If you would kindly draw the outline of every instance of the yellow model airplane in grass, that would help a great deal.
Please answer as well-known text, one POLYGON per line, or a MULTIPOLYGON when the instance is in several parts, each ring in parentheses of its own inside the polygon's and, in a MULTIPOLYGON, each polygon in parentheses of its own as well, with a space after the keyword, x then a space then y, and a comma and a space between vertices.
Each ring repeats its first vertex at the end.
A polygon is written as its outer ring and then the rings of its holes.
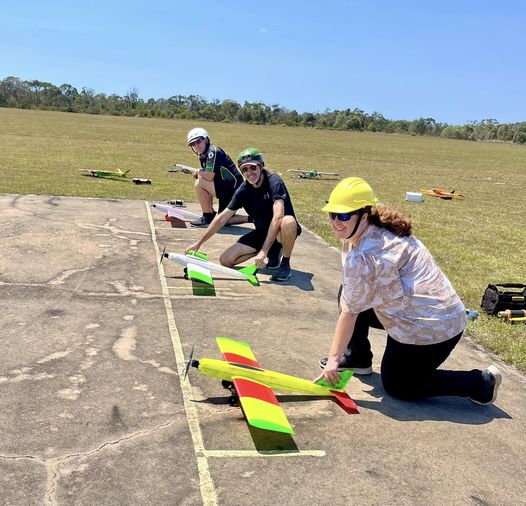
POLYGON ((120 168, 115 171, 111 171, 94 169, 78 169, 86 172, 85 176, 86 175, 94 177, 107 178, 125 178, 130 171, 130 169, 123 171, 120 168))

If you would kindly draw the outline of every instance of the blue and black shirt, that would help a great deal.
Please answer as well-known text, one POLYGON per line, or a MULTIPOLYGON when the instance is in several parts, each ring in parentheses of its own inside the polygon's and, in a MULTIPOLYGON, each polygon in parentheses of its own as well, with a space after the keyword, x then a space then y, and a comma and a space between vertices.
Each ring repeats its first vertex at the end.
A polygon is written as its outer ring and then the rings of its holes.
POLYGON ((208 150, 199 156, 201 167, 205 172, 214 173, 214 184, 217 197, 219 201, 219 212, 225 209, 235 192, 243 182, 243 178, 237 169, 233 161, 220 147, 210 144, 208 150))

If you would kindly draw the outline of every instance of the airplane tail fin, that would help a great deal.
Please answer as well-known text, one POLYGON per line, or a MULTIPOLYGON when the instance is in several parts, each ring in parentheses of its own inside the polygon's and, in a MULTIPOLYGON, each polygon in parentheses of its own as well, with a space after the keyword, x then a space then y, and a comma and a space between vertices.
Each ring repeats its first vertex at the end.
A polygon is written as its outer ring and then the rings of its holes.
POLYGON ((124 170, 123 175, 127 175, 130 171, 132 169, 129 169, 125 171, 124 170))
POLYGON ((345 370, 340 373, 340 381, 335 385, 330 385, 324 378, 315 383, 329 388, 334 399, 347 413, 359 413, 358 409, 352 398, 344 390, 355 372, 352 370, 345 370))
POLYGON ((359 413, 358 407, 351 397, 345 392, 338 392, 332 391, 335 401, 348 413, 359 413))
POLYGON ((258 270, 256 265, 250 265, 252 266, 248 266, 240 268, 239 271, 245 273, 243 274, 247 275, 247 281, 254 286, 259 286, 259 281, 256 275, 257 271, 258 270))

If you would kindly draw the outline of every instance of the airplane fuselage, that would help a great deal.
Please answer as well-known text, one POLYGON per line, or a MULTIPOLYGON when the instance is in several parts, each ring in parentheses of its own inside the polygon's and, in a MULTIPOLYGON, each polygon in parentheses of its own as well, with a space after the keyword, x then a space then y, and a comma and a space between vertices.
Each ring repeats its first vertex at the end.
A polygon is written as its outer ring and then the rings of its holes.
POLYGON ((204 358, 199 360, 197 368, 202 374, 222 380, 231 381, 235 378, 241 378, 257 382, 276 390, 295 392, 326 396, 333 396, 330 389, 307 380, 278 372, 245 365, 232 363, 221 360, 204 358))
POLYGON ((165 253, 165 257, 185 267, 190 263, 201 267, 208 270, 213 273, 223 274, 224 275, 232 278, 248 280, 248 276, 244 273, 235 269, 233 269, 217 264, 206 261, 194 256, 190 256, 174 253, 165 253))

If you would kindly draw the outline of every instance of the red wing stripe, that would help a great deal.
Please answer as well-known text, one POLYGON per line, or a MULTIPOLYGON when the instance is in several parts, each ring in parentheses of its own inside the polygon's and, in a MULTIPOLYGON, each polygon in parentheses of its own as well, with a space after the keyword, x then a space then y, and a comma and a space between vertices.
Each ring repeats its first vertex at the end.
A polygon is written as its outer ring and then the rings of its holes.
POLYGON ((233 383, 239 396, 242 397, 249 397, 257 399, 279 406, 279 403, 272 390, 268 387, 258 383, 241 378, 234 378, 233 383))
POLYGON ((260 368, 260 366, 257 361, 253 360, 237 354, 225 352, 224 354, 223 352, 224 359, 228 362, 260 368))

